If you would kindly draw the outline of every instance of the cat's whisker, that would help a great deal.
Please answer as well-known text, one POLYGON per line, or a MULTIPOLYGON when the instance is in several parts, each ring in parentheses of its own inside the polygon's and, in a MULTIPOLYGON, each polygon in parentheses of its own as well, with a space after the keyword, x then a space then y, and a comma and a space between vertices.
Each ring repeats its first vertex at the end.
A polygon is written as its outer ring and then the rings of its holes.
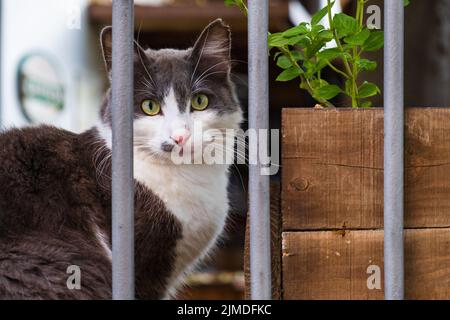
POLYGON ((212 143, 211 145, 216 149, 217 149, 221 150, 225 155, 227 151, 238 157, 238 159, 236 160, 243 159, 244 159, 246 163, 245 164, 248 162, 248 158, 246 154, 239 151, 234 148, 227 147, 227 146, 222 144, 218 144, 212 143))
MULTIPOLYGON (((152 91, 153 91, 155 87, 154 86, 153 84, 149 82, 146 78, 143 78, 141 81, 142 85, 146 88, 152 91)), ((142 90, 140 91, 142 91, 146 94, 147 94, 149 93, 145 90, 140 89, 142 90)))
POLYGON ((205 74, 201 74, 203 75, 197 79, 192 86, 193 88, 195 87, 199 87, 202 82, 210 76, 216 74, 228 74, 228 72, 224 71, 216 71, 205 74))
MULTIPOLYGON (((198 77, 197 77, 196 81, 198 81, 198 79, 201 79, 203 75, 207 73, 207 72, 220 65, 225 63, 229 63, 229 61, 227 60, 225 61, 221 61, 213 65, 207 69, 198 77)), ((229 72, 225 72, 223 71, 221 72, 227 73, 229 72)), ((193 86, 195 86, 195 82, 196 83, 195 81, 193 86)))
POLYGON ((208 39, 209 33, 209 28, 206 32, 205 40, 204 41, 202 45, 201 51, 196 63, 196 65, 193 72, 191 76, 190 82, 191 88, 192 86, 192 82, 195 75, 200 62, 203 55, 204 50, 208 39))
POLYGON ((156 84, 151 75, 148 69, 143 60, 141 53, 141 48, 142 48, 139 43, 140 31, 138 33, 138 37, 137 41, 134 41, 136 46, 138 47, 137 50, 140 61, 144 69, 144 70, 155 87, 156 87, 156 84))
POLYGON ((111 176, 104 171, 110 166, 110 162, 112 155, 111 151, 109 149, 106 144, 97 143, 97 145, 94 152, 93 157, 94 166, 98 183, 101 188, 106 189, 109 187, 103 184, 111 180, 111 176), (101 156, 102 160, 98 161, 101 156))
POLYGON ((238 165, 237 165, 233 163, 234 164, 232 164, 238 174, 244 193, 247 193, 246 186, 245 188, 244 180, 240 171, 238 165))
MULTIPOLYGON (((234 63, 240 63, 247 64, 249 63, 243 60, 232 59, 230 60, 222 61, 210 67, 203 72, 197 79, 200 78, 206 73, 212 69, 220 65, 220 64, 227 63, 233 64, 234 63)), ((246 84, 247 82, 236 76, 236 77, 244 83, 246 84)), ((195 72, 194 72, 192 76, 195 76, 195 72)), ((223 73, 227 73, 229 72, 225 72, 223 73)), ((192 80, 191 78, 191 82, 192 84, 192 80)))

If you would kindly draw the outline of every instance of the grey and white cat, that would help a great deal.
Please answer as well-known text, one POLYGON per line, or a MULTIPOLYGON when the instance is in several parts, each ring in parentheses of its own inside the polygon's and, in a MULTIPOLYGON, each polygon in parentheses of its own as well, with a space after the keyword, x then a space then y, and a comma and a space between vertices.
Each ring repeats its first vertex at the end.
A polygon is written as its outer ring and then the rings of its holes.
MULTIPOLYGON (((230 56, 231 38, 229 28, 219 19, 207 26, 191 49, 183 50, 166 49, 158 50, 144 49, 136 42, 134 53, 134 139, 136 296, 143 299, 158 299, 171 297, 182 283, 184 278, 211 249, 223 231, 229 208, 227 164, 175 164, 172 160, 173 152, 182 153, 192 152, 191 146, 198 144, 205 146, 213 144, 219 146, 234 142, 233 135, 222 135, 226 129, 238 129, 242 119, 242 113, 230 77, 230 56), (194 124, 201 124, 206 135, 193 135, 194 124)), ((0 298, 25 299, 102 299, 111 297, 111 178, 110 159, 112 146, 110 105, 112 93, 108 90, 100 114, 100 120, 97 126, 79 135, 49 126, 10 130, 0 134, 0 184, 3 190, 0 196, 0 298), (67 288, 67 268, 72 265, 79 266, 81 271, 81 287, 78 291, 67 288)), ((101 42, 108 73, 111 67, 111 27, 102 30, 101 42)))

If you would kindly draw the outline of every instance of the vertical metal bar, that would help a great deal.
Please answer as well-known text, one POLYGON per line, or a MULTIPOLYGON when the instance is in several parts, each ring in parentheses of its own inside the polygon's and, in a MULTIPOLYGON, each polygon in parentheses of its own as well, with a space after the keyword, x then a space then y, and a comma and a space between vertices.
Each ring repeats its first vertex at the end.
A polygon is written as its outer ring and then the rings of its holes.
MULTIPOLYGON (((251 283, 251 298, 257 300, 266 300, 271 299, 271 262, 270 239, 270 176, 261 174, 262 166, 258 160, 258 164, 250 164, 249 171, 249 200, 250 222, 250 261, 251 283)), ((256 130, 257 135, 263 134, 260 129, 269 129, 269 113, 268 64, 268 0, 249 0, 248 36, 249 62, 249 113, 249 128, 256 130)), ((258 145, 258 137, 249 136, 250 152, 255 152, 255 148, 267 148, 267 145, 258 145)))
POLYGON ((134 191, 133 168, 133 65, 134 14, 133 0, 114 0, 112 4, 113 8, 112 19, 113 30, 112 35, 112 259, 113 299, 118 300, 134 299, 134 191))
POLYGON ((403 1, 399 0, 384 1, 385 29, 384 78, 384 262, 385 284, 385 300, 399 300, 404 298, 404 253, 403 236, 404 190, 404 14, 403 1))
POLYGON ((2 89, 3 81, 2 83, 3 77, 3 51, 2 53, 3 47, 3 1, 0 0, 0 128, 2 128, 3 114, 3 108, 2 110, 3 104, 3 98, 2 94, 3 88, 2 89))

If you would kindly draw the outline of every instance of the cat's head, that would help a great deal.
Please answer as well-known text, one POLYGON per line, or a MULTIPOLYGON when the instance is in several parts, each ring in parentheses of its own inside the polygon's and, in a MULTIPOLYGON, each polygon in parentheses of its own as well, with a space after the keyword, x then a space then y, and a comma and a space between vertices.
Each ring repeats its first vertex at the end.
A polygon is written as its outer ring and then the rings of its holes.
MULTIPOLYGON (((143 49, 136 41, 134 45, 134 142, 135 152, 141 152, 152 161, 172 162, 174 153, 180 154, 188 152, 193 155, 193 146, 212 144, 216 145, 223 144, 224 148, 227 140, 235 138, 224 133, 226 129, 238 129, 243 116, 230 76, 231 63, 230 56, 231 42, 230 29, 219 19, 207 25, 193 46, 185 50, 163 49, 159 50, 143 49), (196 129, 201 127, 203 134, 199 135, 196 129)), ((111 74, 111 42, 112 34, 111 27, 106 27, 101 34, 101 41, 107 72, 111 74)), ((107 131, 111 126, 111 91, 109 90, 101 112, 101 120, 107 131)))

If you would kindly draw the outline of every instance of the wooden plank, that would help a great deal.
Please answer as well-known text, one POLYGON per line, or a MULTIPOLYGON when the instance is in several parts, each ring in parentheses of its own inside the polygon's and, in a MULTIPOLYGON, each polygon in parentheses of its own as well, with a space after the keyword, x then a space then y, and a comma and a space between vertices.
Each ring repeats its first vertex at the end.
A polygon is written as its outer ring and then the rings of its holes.
MULTIPOLYGON (((226 7, 222 1, 212 2, 207 2, 201 5, 195 1, 187 1, 183 2, 157 6, 145 5, 135 5, 135 22, 136 30, 157 32, 158 31, 197 32, 202 30, 208 23, 217 18, 220 17, 231 26, 234 32, 246 32, 247 28, 247 20, 243 13, 236 7, 226 7)), ((284 0, 277 0, 270 3, 270 27, 273 32, 288 27, 288 2, 284 0)), ((88 11, 89 18, 93 23, 103 25, 111 24, 111 4, 94 2, 89 6, 88 11)))
MULTIPOLYGON (((284 230, 348 229, 371 229, 382 228, 383 218, 383 110, 375 108, 363 110, 337 109, 333 110, 295 109, 283 109, 282 142, 282 213, 284 230)), ((426 108, 412 108, 407 110, 405 133, 406 137, 405 158, 406 171, 405 208, 405 227, 450 227, 450 145, 450 109, 426 108)))
MULTIPOLYGON (((296 232, 283 232, 283 299, 383 299, 383 232, 379 230, 367 230, 365 231, 349 231, 344 234, 332 231, 296 232), (380 267, 381 289, 368 289, 367 283, 369 275, 367 271, 370 265, 380 267)), ((414 229, 405 231, 405 293, 406 299, 450 299, 450 228, 440 229, 414 229)))
MULTIPOLYGON (((271 202, 270 206, 271 222, 271 251, 272 293, 272 299, 277 300, 281 299, 281 275, 282 271, 281 260, 281 227, 280 204, 280 184, 277 182, 271 182, 270 191, 271 202)), ((250 276, 249 235, 249 224, 247 219, 245 240, 244 259, 245 285, 245 298, 250 300, 250 276)))

